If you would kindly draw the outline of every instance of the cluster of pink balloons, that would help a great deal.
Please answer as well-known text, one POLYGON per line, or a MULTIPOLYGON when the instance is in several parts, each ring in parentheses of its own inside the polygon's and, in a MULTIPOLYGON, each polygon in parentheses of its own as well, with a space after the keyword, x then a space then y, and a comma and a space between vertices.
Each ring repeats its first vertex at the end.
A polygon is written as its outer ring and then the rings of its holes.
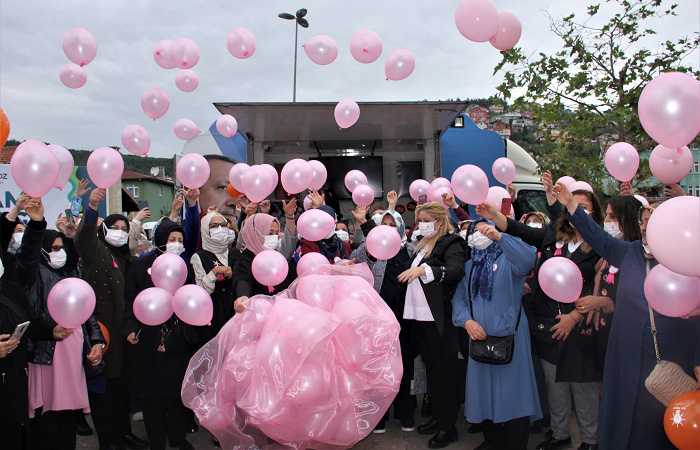
POLYGON ((34 140, 27 140, 20 144, 15 151, 10 162, 12 178, 22 190, 24 192, 33 197, 42 197, 47 193, 57 184, 60 167, 58 158, 54 153, 47 145, 40 141, 34 140))
POLYGON ((83 67, 88 64, 94 59, 97 49, 97 44, 95 38, 89 31, 82 28, 74 28, 67 31, 63 38, 63 48, 65 55, 73 62, 63 66, 60 71, 59 76, 62 83, 67 87, 74 89, 80 88, 86 83, 87 75, 83 67))
POLYGON ((314 242, 322 240, 328 237, 335 229, 335 220, 330 214, 318 209, 310 209, 301 214, 297 222, 297 229, 302 238, 314 242))
POLYGON ((193 121, 189 119, 184 118, 176 121, 174 125, 174 132, 176 136, 180 139, 185 140, 190 140, 198 136, 201 132, 197 125, 193 121))
POLYGON ((618 180, 622 182, 629 182, 634 178, 639 166, 639 155, 636 149, 630 144, 622 142, 614 143, 606 152, 605 157, 605 165, 611 175, 618 180))
POLYGON ((65 278, 54 285, 50 291, 47 298, 47 307, 50 315, 55 322, 66 328, 74 328, 80 326, 88 320, 93 313, 96 302, 96 296, 91 286, 83 280, 78 278, 65 278))
POLYGON ((491 45, 499 50, 506 51, 514 47, 520 39, 522 32, 522 25, 518 18, 512 13, 505 11, 498 11, 495 5, 489 0, 462 0, 455 13, 455 22, 460 33, 466 38, 475 42, 484 42, 489 41, 491 45))
POLYGON ((123 145, 129 152, 138 156, 146 156, 150 148, 150 138, 149 134, 145 128, 139 125, 132 124, 125 127, 121 135, 121 140, 123 145))
POLYGON ((359 106, 355 101, 346 99, 338 103, 335 108, 334 115, 336 122, 342 131, 343 128, 349 128, 357 122, 360 116, 360 110, 359 106))
POLYGON ((365 174, 358 170, 350 170, 346 175, 344 179, 344 183, 347 190, 352 193, 358 186, 363 185, 369 185, 368 180, 365 174))
POLYGON ((278 175, 273 166, 266 164, 250 166, 244 163, 238 163, 232 167, 229 173, 229 180, 234 189, 246 195, 252 202, 257 203, 268 197, 276 189, 278 182, 278 175))
POLYGON ((115 149, 108 147, 102 147, 93 151, 88 158, 87 163, 87 168, 88 174, 93 183, 100 188, 105 189, 109 188, 121 179, 124 169, 124 162, 120 153, 115 149))
POLYGON ((286 163, 281 172, 281 183, 286 192, 290 194, 296 194, 308 189, 313 190, 317 190, 324 186, 327 179, 327 171, 324 165, 319 161, 314 160, 310 161, 306 161, 301 159, 293 159, 286 163))
POLYGON ((227 37, 226 43, 228 51, 235 57, 239 59, 246 59, 250 57, 255 53, 256 47, 256 40, 254 34, 249 30, 245 28, 236 28, 229 33, 227 37))
POLYGON ((198 47, 194 41, 188 38, 180 38, 176 40, 161 40, 155 46, 153 54, 155 62, 161 67, 165 69, 173 69, 177 68, 184 69, 191 69, 199 62, 200 54, 198 47))
POLYGON ((451 188, 457 197, 468 204, 477 205, 483 203, 487 198, 489 191, 489 183, 487 175, 482 169, 474 165, 469 164, 458 167, 453 174, 451 180, 451 188))
POLYGON ((254 257, 251 268, 254 277, 256 281, 265 286, 276 286, 282 283, 286 278, 288 274, 288 263, 286 259, 280 252, 273 250, 264 250, 254 257))
POLYGON ((516 168, 514 163, 510 159, 505 157, 502 157, 495 160, 492 166, 492 172, 497 181, 507 186, 513 182, 515 178, 516 174, 516 168))
POLYGON ((576 264, 567 258, 561 257, 553 257, 545 261, 540 268, 538 275, 538 281, 545 294, 556 301, 564 303, 574 303, 580 296, 583 285, 583 278, 580 270, 576 264))

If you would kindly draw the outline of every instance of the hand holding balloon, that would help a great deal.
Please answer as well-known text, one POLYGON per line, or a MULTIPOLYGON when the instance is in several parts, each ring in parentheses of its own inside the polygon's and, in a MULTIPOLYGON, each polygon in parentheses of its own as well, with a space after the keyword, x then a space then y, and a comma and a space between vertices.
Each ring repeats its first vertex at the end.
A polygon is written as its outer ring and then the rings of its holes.
POLYGON ((569 213, 572 214, 577 210, 578 204, 569 190, 567 186, 564 183, 560 182, 555 186, 553 188, 553 195, 559 202, 563 206, 568 209, 569 213))
POLYGON ((32 221, 42 221, 44 217, 44 207, 41 198, 30 198, 27 202, 24 208, 25 211, 32 221))

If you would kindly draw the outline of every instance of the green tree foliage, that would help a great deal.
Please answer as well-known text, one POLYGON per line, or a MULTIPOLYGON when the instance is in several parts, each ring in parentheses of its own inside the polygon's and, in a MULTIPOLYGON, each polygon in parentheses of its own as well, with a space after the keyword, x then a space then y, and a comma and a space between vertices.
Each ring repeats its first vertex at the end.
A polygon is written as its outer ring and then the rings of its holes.
MULTIPOLYGON (((539 136, 538 145, 531 149, 537 154, 542 169, 551 168, 555 177, 569 175, 591 182, 598 191, 603 188, 602 181, 608 175, 603 163, 604 149, 616 142, 628 142, 640 151, 652 149, 656 145, 643 130, 637 116, 637 106, 640 94, 647 83, 662 72, 681 71, 699 77, 696 51, 700 43, 700 32, 679 39, 659 42, 649 22, 676 15, 677 4, 662 6, 663 0, 608 0, 588 6, 586 17, 579 19, 573 14, 559 19, 548 15, 551 30, 561 41, 561 50, 551 55, 543 53, 528 54, 520 47, 503 53, 503 58, 493 72, 504 72, 504 81, 497 89, 505 100, 514 101, 514 107, 531 110, 534 114, 535 131, 539 136), (513 92, 523 92, 516 99, 513 92)), ((634 183, 641 183, 650 176, 648 162, 643 161, 634 183)))

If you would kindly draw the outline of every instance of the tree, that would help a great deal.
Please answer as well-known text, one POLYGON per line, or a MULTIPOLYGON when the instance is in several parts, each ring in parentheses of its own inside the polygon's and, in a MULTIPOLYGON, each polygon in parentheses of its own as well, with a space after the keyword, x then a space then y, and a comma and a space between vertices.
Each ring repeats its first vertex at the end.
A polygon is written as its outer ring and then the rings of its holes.
MULTIPOLYGON (((637 116, 637 103, 645 85, 661 72, 680 71, 700 77, 699 70, 683 62, 700 45, 700 32, 674 41, 657 42, 653 50, 647 47, 656 33, 647 23, 652 19, 657 20, 676 15, 676 4, 663 8, 661 0, 606 0, 604 9, 611 12, 604 18, 599 4, 589 5, 584 20, 577 20, 574 14, 561 18, 548 15, 551 30, 562 42, 562 49, 552 55, 541 53, 528 55, 519 47, 504 53, 502 61, 495 67, 494 72, 504 71, 504 82, 497 88, 505 100, 512 99, 514 90, 526 90, 515 101, 515 106, 533 111, 536 131, 540 136, 538 148, 533 150, 538 154, 541 168, 551 168, 555 176, 569 175, 591 182, 598 191, 603 187, 603 181, 608 175, 603 162, 604 151, 614 142, 628 142, 640 151, 652 149, 655 144, 643 130, 637 116)), ((650 176, 647 161, 643 160, 633 184, 641 183, 650 176)))

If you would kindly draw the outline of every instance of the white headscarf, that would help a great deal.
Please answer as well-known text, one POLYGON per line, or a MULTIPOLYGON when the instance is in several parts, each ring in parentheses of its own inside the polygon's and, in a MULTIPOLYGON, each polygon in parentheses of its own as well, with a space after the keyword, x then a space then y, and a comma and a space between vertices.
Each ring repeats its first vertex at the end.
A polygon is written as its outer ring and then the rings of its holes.
POLYGON ((219 217, 225 221, 221 226, 228 228, 228 223, 225 219, 224 216, 218 213, 210 213, 201 218, 201 228, 202 248, 217 255, 226 255, 227 258, 229 248, 227 241, 220 243, 214 242, 212 238, 211 238, 209 226, 211 221, 214 217, 219 217))

